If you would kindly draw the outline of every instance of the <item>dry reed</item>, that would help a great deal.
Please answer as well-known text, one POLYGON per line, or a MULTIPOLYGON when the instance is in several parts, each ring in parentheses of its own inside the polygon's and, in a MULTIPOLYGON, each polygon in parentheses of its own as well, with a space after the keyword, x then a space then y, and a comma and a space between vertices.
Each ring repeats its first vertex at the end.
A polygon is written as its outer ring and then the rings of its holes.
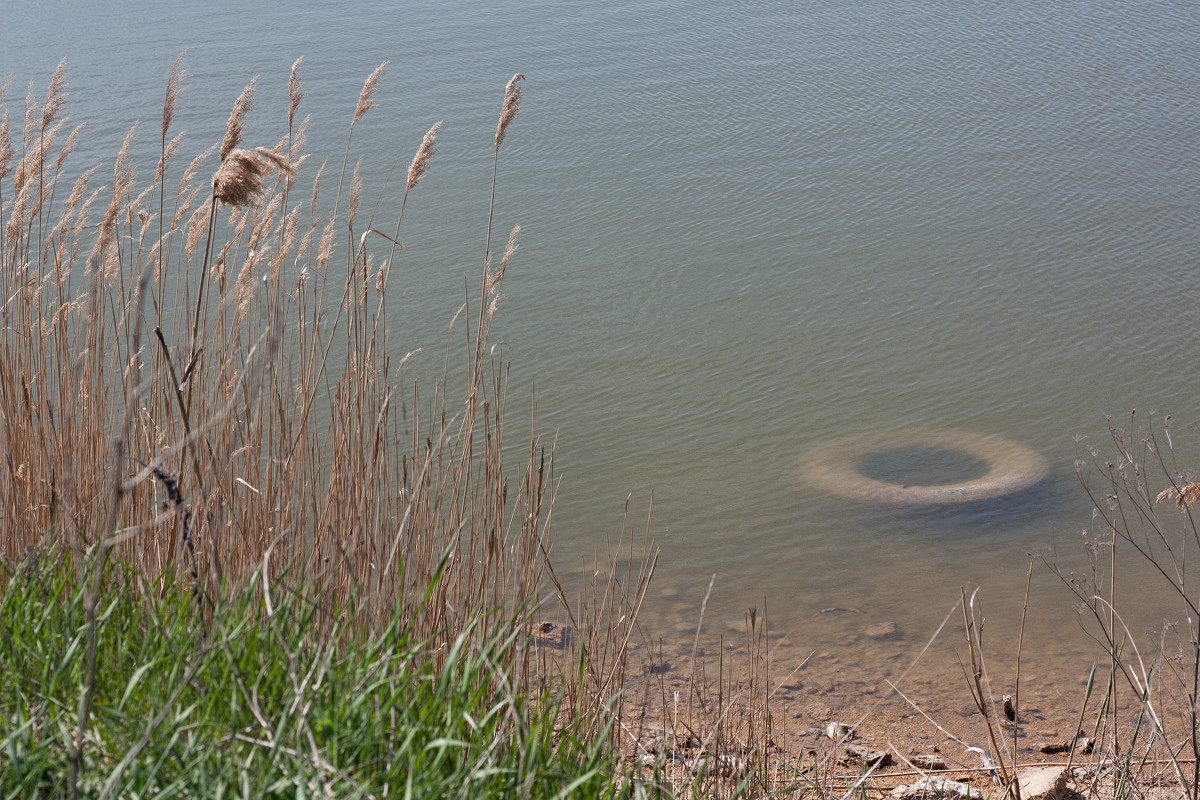
POLYGON ((1168 499, 1174 499, 1177 506, 1180 510, 1186 510, 1200 499, 1200 482, 1192 482, 1166 488, 1157 495, 1155 500, 1156 504, 1168 499))
MULTIPOLYGON (((182 509, 191 514, 198 571, 207 594, 256 568, 270 547, 277 576, 290 569, 325 581, 330 610, 390 614, 396 598, 415 606, 424 586, 439 571, 448 590, 462 596, 431 611, 429 631, 446 628, 448 619, 504 604, 512 586, 537 582, 510 574, 508 553, 522 535, 536 541, 546 534, 548 522, 518 511, 522 506, 541 507, 543 486, 518 479, 523 492, 508 492, 497 421, 481 446, 484 421, 471 415, 456 420, 437 407, 449 401, 445 389, 412 400, 414 417, 403 421, 398 415, 397 373, 370 334, 384 313, 385 281, 360 287, 381 294, 368 328, 342 302, 342 322, 316 320, 337 299, 310 292, 301 276, 329 269, 337 212, 318 213, 317 182, 307 220, 293 209, 285 214, 279 192, 263 180, 275 167, 291 174, 295 160, 265 148, 239 149, 256 82, 252 81, 234 104, 212 181, 212 198, 236 212, 226 217, 199 203, 195 180, 204 153, 189 164, 173 192, 166 192, 172 156, 181 141, 169 129, 183 87, 182 62, 176 61, 166 84, 158 161, 149 191, 134 188, 134 131, 124 140, 99 225, 88 219, 96 195, 87 193, 91 169, 70 184, 58 209, 51 208, 72 140, 48 151, 40 137, 55 129, 65 96, 65 74, 57 70, 44 102, 27 104, 23 150, 14 153, 5 114, 0 154, 5 335, 10 339, 0 358, 4 417, 0 420, 7 469, 0 480, 0 511, 7 534, 0 543, 5 563, 19 562, 29 549, 77 541, 83 549, 120 536, 117 554, 150 577, 188 569, 182 540, 182 509), (150 348, 135 330, 142 302, 162 298, 158 319, 164 346, 150 348), (137 287, 149 262, 151 289, 143 297, 137 287), (486 548, 488 557, 482 567, 465 553, 486 548), (195 320, 195 345, 190 347, 182 328, 195 320), (345 352, 332 372, 328 355, 336 346, 345 352), (178 494, 166 489, 163 475, 178 476, 178 494), (451 589, 463 569, 478 579, 451 589), (223 273, 235 269, 237 283, 225 289, 223 273), (199 238, 211 230, 212 247, 199 248, 199 238), (34 216, 60 215, 52 227, 34 216)), ((461 389, 499 409, 506 389, 500 367, 474 366, 466 375, 495 377, 461 389)), ((429 167, 437 126, 424 137, 410 170, 410 190, 429 167)), ((356 122, 372 106, 382 67, 370 75, 355 112, 356 122)), ((295 64, 289 85, 289 128, 302 97, 295 64)), ((536 571, 539 558, 513 568, 536 571)))
POLYGON ((510 80, 506 86, 505 93, 505 98, 495 137, 495 146, 497 150, 501 145, 508 127, 514 120, 519 112, 523 90, 521 85, 525 76, 518 72, 510 80))
POLYGON ((386 70, 388 61, 384 61, 367 77, 361 90, 356 106, 352 121, 352 125, 356 124, 367 112, 379 105, 374 98, 380 80, 386 70))
POLYGON ((223 162, 227 157, 241 142, 247 117, 251 109, 253 96, 257 86, 257 76, 250 81, 236 100, 227 123, 226 131, 218 152, 220 160, 223 162))
MULTIPOLYGON (((402 388, 408 355, 395 360, 388 345, 388 273, 397 260, 404 204, 430 168, 441 123, 429 127, 411 161, 393 235, 353 229, 369 172, 346 174, 354 128, 373 107, 386 62, 367 77, 353 115, 333 204, 322 203, 324 164, 315 171, 307 204, 288 204, 287 195, 303 176, 300 59, 291 67, 285 132, 275 148, 241 146, 258 79, 251 80, 234 103, 222 142, 193 156, 176 179, 171 164, 188 145, 171 127, 185 83, 181 56, 170 68, 153 155, 141 153, 132 129, 115 160, 113 184, 101 194, 90 186, 96 167, 66 177, 75 135, 56 139, 66 95, 65 72, 57 69, 44 102, 26 101, 22 141, 13 144, 6 112, 0 119, 0 323, 8 340, 0 356, 0 525, 0 561, 12 567, 38 552, 55 548, 103 563, 109 556, 139 573, 150 594, 177 580, 193 587, 199 612, 208 615, 258 571, 264 580, 265 615, 273 593, 299 593, 325 624, 366 635, 399 613, 438 662, 456 636, 470 628, 483 640, 503 632, 524 643, 497 672, 513 691, 554 687, 564 699, 564 735, 611 735, 615 746, 634 746, 651 717, 663 720, 673 707, 672 729, 701 745, 694 758, 750 758, 750 770, 697 768, 679 781, 726 787, 768 772, 770 667, 765 616, 749 616, 745 664, 720 663, 715 679, 693 658, 684 711, 655 674, 630 670, 631 654, 649 652, 637 623, 657 561, 648 540, 622 530, 628 548, 610 554, 578 594, 558 580, 548 558, 554 495, 554 446, 538 434, 536 404, 520 446, 507 439, 508 369, 487 342, 521 230, 514 226, 498 264, 490 262, 491 210, 480 283, 466 300, 465 370, 446 368, 430 392, 402 388), (533 622, 534 615, 563 614, 559 647, 548 647, 533 622), (657 708, 629 711, 627 697, 652 698, 657 689, 657 708), (134 165, 154 163, 150 185, 138 188, 134 165), (197 178, 215 151, 218 162, 210 183, 197 178), (547 584, 558 612, 542 604, 547 584)), ((521 107, 523 74, 508 81, 495 138, 495 158, 521 107)), ((104 593, 99 571, 88 601, 91 648, 104 593)), ((89 711, 85 700, 73 742, 73 764, 83 758, 89 711)))
POLYGON ((252 150, 234 149, 225 156, 219 168, 212 178, 213 195, 218 202, 232 206, 244 206, 259 199, 263 191, 263 179, 277 167, 283 172, 290 174, 294 171, 292 166, 286 159, 263 147, 259 147, 252 150))
MULTIPOLYGON (((368 173, 340 174, 332 207, 321 202, 319 168, 306 207, 285 202, 300 175, 304 123, 294 123, 303 97, 297 60, 289 80, 287 131, 276 148, 241 147, 258 78, 248 83, 231 110, 210 187, 197 178, 214 148, 197 154, 177 177, 171 165, 188 141, 171 129, 186 78, 179 58, 167 78, 157 142, 144 154, 132 129, 115 160, 112 185, 100 194, 90 188, 95 166, 67 178, 76 136, 59 137, 66 94, 65 69, 56 70, 44 102, 26 101, 22 141, 11 143, 7 113, 0 120, 0 318, 7 343, 0 353, 0 561, 11 568, 42 551, 65 551, 102 565, 111 558, 138 572, 150 594, 177 580, 193 588, 199 614, 210 615, 255 573, 263 575, 265 594, 299 593, 315 612, 319 630, 341 629, 366 636, 400 614, 437 663, 449 655, 444 645, 469 629, 477 637, 515 636, 522 644, 496 673, 511 692, 562 680, 573 698, 567 726, 589 736, 609 729, 610 699, 624 684, 624 661, 651 569, 631 590, 606 588, 592 606, 574 609, 588 671, 584 685, 572 684, 573 662, 556 662, 557 678, 537 671, 532 621, 545 582, 553 496, 553 444, 543 444, 533 416, 528 439, 516 451, 505 435, 508 370, 486 341, 516 245, 515 228, 499 265, 485 265, 477 294, 469 298, 466 370, 447 370, 428 395, 414 386, 405 398, 404 359, 392 359, 382 339, 389 328, 386 274, 397 258, 399 234, 370 239, 353 231, 368 173), (149 185, 138 186, 135 165, 152 163, 149 185), (333 256, 344 236, 346 261, 333 256)), ((87 675, 69 759, 75 770, 84 758, 104 587, 102 567, 87 590, 87 675)), ((440 122, 425 133, 409 168, 401 205, 430 169, 440 122)), ((372 109, 386 62, 365 81, 349 129, 372 109)), ((516 115, 519 87, 509 82, 500 135, 516 115)), ((560 586, 561 602, 576 601, 560 586)))
POLYGON ((433 125, 425 135, 419 148, 413 159, 408 171, 405 191, 407 192, 414 188, 426 172, 433 154, 436 141, 436 134, 442 125, 440 121, 433 125))

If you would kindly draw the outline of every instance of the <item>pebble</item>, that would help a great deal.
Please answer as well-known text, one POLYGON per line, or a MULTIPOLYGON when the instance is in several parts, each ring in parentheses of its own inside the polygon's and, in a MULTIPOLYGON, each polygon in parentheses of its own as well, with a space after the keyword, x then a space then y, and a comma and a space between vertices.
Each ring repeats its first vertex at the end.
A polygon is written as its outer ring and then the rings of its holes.
POLYGON ((860 745, 848 744, 845 747, 846 754, 854 761, 860 762, 868 766, 881 767, 886 767, 892 764, 892 757, 890 752, 886 750, 874 750, 860 745))
POLYGON ((895 787, 890 794, 891 800, 933 800, 937 798, 970 798, 978 795, 978 790, 973 790, 970 785, 947 779, 931 777, 921 779, 914 783, 895 787))
POLYGON ((1065 793, 1066 787, 1067 771, 1065 767, 1028 768, 1018 776, 1020 791, 1020 797, 1024 800, 1057 800, 1065 793))
POLYGON ((944 759, 937 755, 915 754, 910 756, 910 760, 913 765, 920 769, 935 770, 946 769, 946 764, 944 759))

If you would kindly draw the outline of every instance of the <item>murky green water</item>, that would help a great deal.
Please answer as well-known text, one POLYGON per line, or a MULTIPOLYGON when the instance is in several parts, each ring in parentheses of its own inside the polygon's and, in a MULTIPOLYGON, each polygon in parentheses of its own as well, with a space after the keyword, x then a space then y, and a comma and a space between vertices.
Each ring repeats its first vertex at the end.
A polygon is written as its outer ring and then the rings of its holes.
MULTIPOLYGON (((60 57, 68 57, 72 121, 88 123, 88 157, 110 159, 131 118, 149 123, 143 145, 152 150, 164 79, 175 54, 186 47, 189 84, 176 119, 195 153, 219 139, 233 98, 252 75, 263 75, 250 136, 278 139, 291 61, 302 54, 313 150, 338 155, 362 79, 383 59, 391 60, 378 111, 355 132, 372 194, 395 158, 402 170, 431 122, 445 120, 437 162, 406 210, 405 302, 394 311, 392 341, 430 354, 414 371, 440 369, 445 325, 481 261, 492 135, 505 81, 518 69, 528 75, 525 109, 504 144, 496 227, 523 226, 496 338, 506 340, 521 398, 536 380, 541 429, 557 433, 556 559, 572 567, 618 536, 628 493, 630 525, 641 529, 653 494, 652 533, 662 552, 648 618, 660 632, 694 628, 711 576, 717 576, 704 621, 711 631, 739 631, 747 607, 768 607, 775 630, 791 634, 777 658, 788 662, 818 649, 833 672, 848 662, 913 655, 958 599, 960 586, 982 586, 991 629, 1007 655, 1019 621, 1030 552, 1050 553, 1069 570, 1087 565, 1078 533, 1090 524, 1092 506, 1073 474, 1081 446, 1106 444, 1106 414, 1173 414, 1184 467, 1196 464, 1197 380, 1190 346, 1200 322, 1195 282, 1200 224, 1200 8, 1186 3, 809 3, 615 2, 385 3, 149 6, 114 13, 104 4, 67 0, 0 10, 0 69, 42 87, 60 57), (805 450, 844 433, 914 426, 950 427, 1003 435, 1031 445, 1052 463, 1051 478, 1015 502, 932 512, 866 508, 808 490, 799 478, 805 450), (876 621, 895 621, 904 636, 877 641, 861 632, 876 621)), ((1061 582, 1035 569, 1026 638, 1038 670, 1086 670, 1088 648, 1061 582)), ((1130 587, 1140 630, 1171 610, 1130 587)), ((958 670, 945 657, 929 670, 958 670)))

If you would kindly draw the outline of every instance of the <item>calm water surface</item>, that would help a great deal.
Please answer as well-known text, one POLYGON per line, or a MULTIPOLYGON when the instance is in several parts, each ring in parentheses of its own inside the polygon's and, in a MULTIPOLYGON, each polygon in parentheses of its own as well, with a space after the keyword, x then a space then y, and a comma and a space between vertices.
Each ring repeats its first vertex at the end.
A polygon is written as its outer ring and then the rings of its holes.
MULTIPOLYGON (((40 95, 58 59, 68 58, 71 117, 90 131, 76 163, 110 162, 131 119, 144 120, 143 146, 152 154, 164 82, 174 55, 187 48, 188 87, 176 119, 194 153, 219 140, 232 100, 251 76, 262 74, 251 136, 273 143, 282 131, 289 65, 302 55, 313 150, 337 159, 362 79, 384 58, 391 61, 377 110, 354 133, 377 192, 394 158, 403 170, 429 124, 445 119, 437 161, 407 210, 405 302, 394 311, 392 340, 431 354, 415 371, 440 369, 446 322, 481 261, 492 135, 505 81, 518 70, 528 74, 526 103, 502 153, 497 228, 523 227, 497 332, 514 364, 514 399, 537 383, 540 428, 557 434, 556 560, 574 566, 618 536, 628 493, 630 527, 642 529, 653 492, 652 532, 662 551, 649 619, 665 636, 694 629, 710 579, 716 575, 704 625, 733 635, 749 607, 767 608, 775 631, 791 633, 777 658, 797 662, 814 649, 830 667, 916 652, 967 587, 981 586, 993 639, 1007 659, 1020 614, 1030 552, 1052 552, 1070 570, 1086 563, 1079 538, 1092 508, 1073 475, 1079 436, 1103 446, 1108 414, 1173 414, 1179 443, 1199 442, 1195 360, 1190 345, 1199 326, 1196 231, 1200 229, 1200 6, 1182 2, 1004 3, 676 2, 362 3, 341 12, 322 4, 128 4, 119 14, 98 1, 11 4, 0 12, 0 70, 14 73, 11 114, 32 79, 40 95), (932 513, 881 511, 818 495, 800 481, 804 450, 850 432, 915 426, 959 427, 1027 442, 1052 463, 1051 479, 1014 503, 932 513), (880 644, 862 635, 867 624, 895 621, 904 637, 880 644)), ((1091 654, 1062 585, 1041 567, 1034 574, 1027 638, 1035 670, 1083 677, 1091 654)), ((1170 608, 1135 590, 1137 630, 1155 625, 1170 608)), ((950 656, 936 656, 927 670, 948 669, 950 656)))

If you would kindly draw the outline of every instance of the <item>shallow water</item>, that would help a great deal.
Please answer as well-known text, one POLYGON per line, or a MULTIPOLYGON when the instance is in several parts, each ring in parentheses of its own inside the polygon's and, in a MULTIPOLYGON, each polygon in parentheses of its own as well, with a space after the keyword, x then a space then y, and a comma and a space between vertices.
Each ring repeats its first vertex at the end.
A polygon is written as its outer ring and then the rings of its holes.
MULTIPOLYGON (((647 620, 656 632, 689 641, 713 575, 704 629, 735 635, 749 607, 768 608, 776 631, 790 633, 779 660, 799 663, 808 652, 828 650, 826 664, 881 663, 921 647, 967 588, 979 587, 996 641, 1010 642, 1018 631, 1030 553, 1048 553, 1068 571, 1088 566, 1079 532, 1090 525, 1092 504, 1075 479, 1074 461, 1090 442, 1108 451, 1105 414, 1173 414, 1183 467, 1196 465, 1198 412, 1189 335, 1200 327, 1194 275, 1200 206, 1199 6, 1166 0, 1134 4, 764 3, 748 8, 710 2, 391 3, 338 11, 324 4, 134 4, 118 15, 100 3, 66 0, 0 10, 0 68, 17 79, 6 107, 16 114, 28 80, 42 91, 56 62, 67 56, 71 119, 89 127, 76 163, 110 162, 132 117, 144 119, 149 154, 169 63, 185 47, 189 78, 176 123, 194 153, 219 139, 231 102, 251 75, 263 75, 249 137, 273 143, 281 132, 289 66, 303 54, 307 111, 315 116, 310 149, 337 157, 362 79, 383 59, 392 59, 377 110, 355 131, 372 195, 395 158, 403 169, 428 125, 444 118, 439 156, 406 212, 405 302, 396 309, 391 340, 429 354, 413 373, 440 369, 446 324, 481 259, 492 135, 505 81, 518 69, 528 75, 525 108, 506 141, 500 169, 498 230, 522 224, 522 246, 506 278, 507 297, 495 332, 513 361, 513 409, 536 380, 540 428, 557 436, 556 559, 569 569, 619 537, 629 492, 628 527, 642 530, 653 496, 652 536, 662 552, 647 620), (952 427, 1007 436, 1032 446, 1052 463, 1050 479, 1010 501, 938 511, 868 508, 807 490, 799 477, 805 451, 852 431, 913 426, 952 427), (895 621, 904 638, 872 641, 862 626, 895 621)), ((1039 565, 1032 583, 1025 639, 1046 674, 1085 672, 1094 648, 1078 630, 1064 584, 1039 565)), ((1130 590, 1131 625, 1151 629, 1175 606, 1130 590)))

